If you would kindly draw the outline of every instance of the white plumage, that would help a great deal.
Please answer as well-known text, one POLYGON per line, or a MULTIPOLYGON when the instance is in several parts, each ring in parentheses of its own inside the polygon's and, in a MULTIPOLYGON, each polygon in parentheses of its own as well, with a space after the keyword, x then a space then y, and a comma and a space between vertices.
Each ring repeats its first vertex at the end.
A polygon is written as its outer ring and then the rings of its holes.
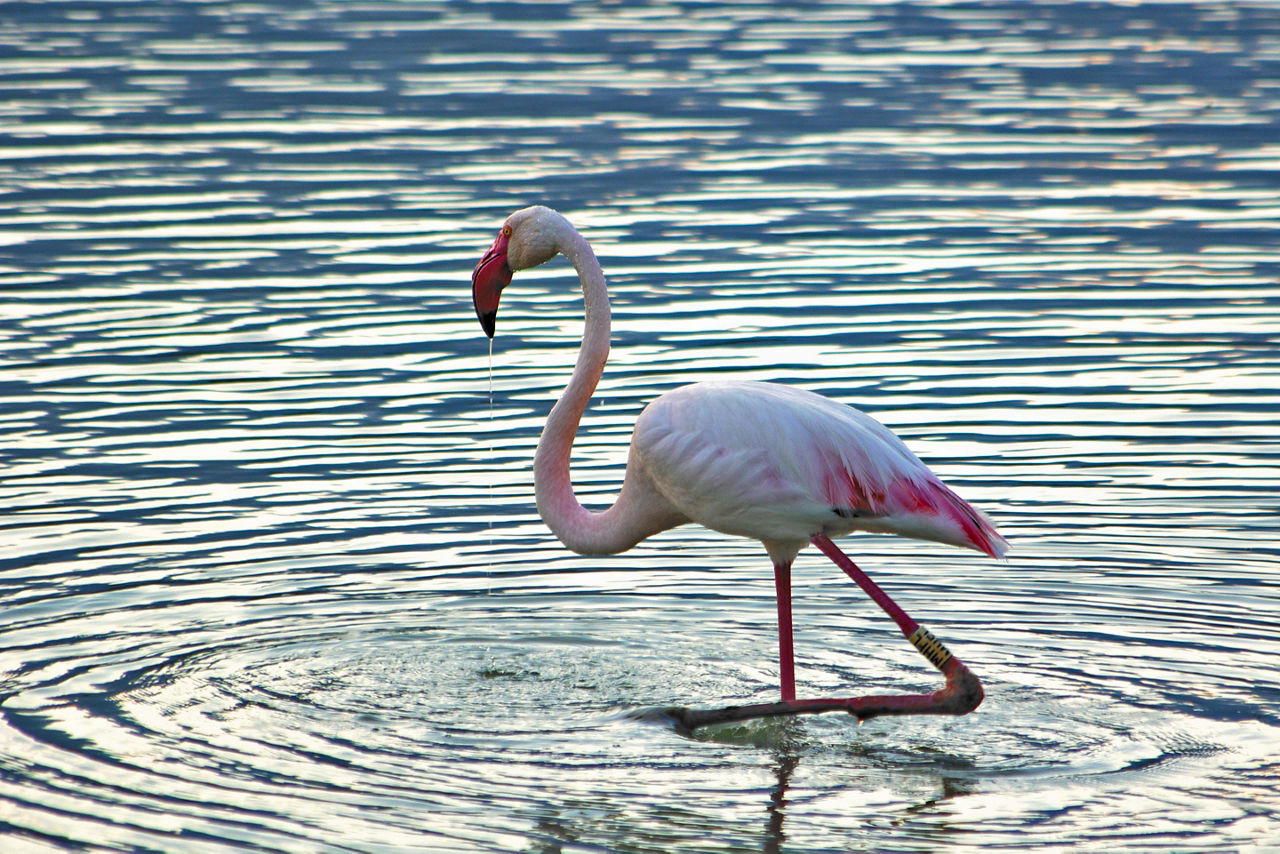
POLYGON ((638 465, 665 498, 689 519, 725 533, 758 539, 783 551, 801 548, 816 531, 835 536, 857 530, 897 534, 973 548, 999 556, 1006 546, 985 518, 959 499, 889 430, 866 414, 806 390, 763 382, 709 382, 677 388, 652 402, 638 418, 633 435, 630 465, 638 465))

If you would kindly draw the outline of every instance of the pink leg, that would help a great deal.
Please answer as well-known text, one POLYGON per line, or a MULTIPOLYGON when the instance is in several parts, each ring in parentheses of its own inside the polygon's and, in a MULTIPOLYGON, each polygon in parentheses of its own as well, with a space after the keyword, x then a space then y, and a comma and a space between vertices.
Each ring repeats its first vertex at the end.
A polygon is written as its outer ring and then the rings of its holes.
POLYGON ((790 577, 791 563, 775 563, 774 567, 777 601, 781 697, 784 702, 792 702, 796 698, 790 586, 790 577))
POLYGON ((792 660, 789 566, 775 566, 775 579, 778 591, 780 646, 782 657, 782 702, 737 706, 711 710, 672 708, 662 711, 687 731, 709 724, 737 721, 760 717, 832 711, 846 711, 862 720, 883 715, 928 714, 967 714, 981 703, 984 695, 980 681, 930 633, 920 626, 823 534, 814 534, 810 540, 853 579, 895 622, 913 646, 947 678, 945 688, 928 694, 876 695, 862 697, 794 700, 794 666, 792 660))
POLYGON ((877 585, 864 573, 825 535, 817 534, 811 537, 811 542, 857 583, 870 597, 879 606, 895 621, 904 635, 910 638, 919 628, 919 624, 907 614, 877 585))
MULTIPOLYGON (((875 696, 850 699, 843 701, 851 714, 855 714, 861 719, 882 714, 966 714, 978 706, 984 695, 980 681, 945 646, 907 614, 880 588, 867 576, 824 534, 814 534, 811 541, 853 579, 895 622, 912 645, 946 677, 946 686, 942 690, 927 694, 875 696)), ((796 701, 796 703, 823 703, 827 701, 796 701)))

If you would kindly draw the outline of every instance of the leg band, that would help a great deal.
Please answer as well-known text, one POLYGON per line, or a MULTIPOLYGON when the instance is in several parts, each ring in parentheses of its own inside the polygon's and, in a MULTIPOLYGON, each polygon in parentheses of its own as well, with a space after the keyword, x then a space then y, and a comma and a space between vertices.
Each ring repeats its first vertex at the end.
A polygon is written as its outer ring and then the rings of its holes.
POLYGON ((922 626, 918 626, 914 632, 908 637, 909 642, 929 661, 940 671, 952 657, 951 653, 935 636, 922 626))

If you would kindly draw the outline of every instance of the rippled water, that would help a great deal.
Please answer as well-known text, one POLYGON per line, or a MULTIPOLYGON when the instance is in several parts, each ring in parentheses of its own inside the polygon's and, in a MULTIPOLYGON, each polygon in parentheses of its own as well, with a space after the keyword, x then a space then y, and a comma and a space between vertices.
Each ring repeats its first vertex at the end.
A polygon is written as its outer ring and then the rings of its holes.
MULTIPOLYGON (((919 3, 915 4, 264 2, 6 4, 2 9, 0 267, 0 527, 0 825, 6 852, 74 847, 143 850, 840 851, 1102 846, 1157 850, 1265 849, 1280 842, 1280 500, 1280 10, 1273 4, 919 3), (685 526, 617 557, 581 558, 560 548, 533 512, 530 462, 540 423, 573 364, 581 310, 567 265, 521 275, 506 295, 492 359, 469 302, 469 272, 507 212, 535 201, 565 210, 597 246, 615 292, 615 352, 576 449, 578 489, 604 504, 619 484, 631 423, 646 400, 675 385, 712 376, 773 379, 815 389, 876 414, 1003 529, 1014 549, 1005 563, 930 544, 867 535, 843 541, 863 566, 985 678, 987 702, 966 718, 772 721, 683 735, 627 714, 649 706, 773 700, 777 694, 772 577, 760 545, 685 526)), ((815 552, 796 571, 797 648, 801 696, 932 689, 936 678, 865 597, 815 552)))

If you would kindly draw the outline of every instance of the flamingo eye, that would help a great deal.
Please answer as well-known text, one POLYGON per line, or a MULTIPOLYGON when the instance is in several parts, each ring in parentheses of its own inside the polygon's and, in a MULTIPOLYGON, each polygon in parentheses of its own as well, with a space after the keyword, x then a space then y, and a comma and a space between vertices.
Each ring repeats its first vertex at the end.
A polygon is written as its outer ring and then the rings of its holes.
POLYGON ((510 237, 512 233, 512 230, 510 226, 504 225, 502 228, 501 232, 503 236, 510 237))

